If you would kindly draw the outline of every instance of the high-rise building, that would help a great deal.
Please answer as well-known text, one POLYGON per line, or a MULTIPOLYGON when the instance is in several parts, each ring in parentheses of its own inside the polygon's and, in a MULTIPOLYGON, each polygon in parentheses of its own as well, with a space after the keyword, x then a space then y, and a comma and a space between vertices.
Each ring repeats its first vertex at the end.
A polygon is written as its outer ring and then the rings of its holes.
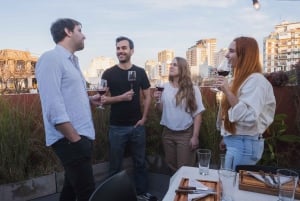
POLYGON ((159 79, 164 79, 166 80, 168 76, 169 72, 170 63, 171 63, 174 57, 174 51, 172 50, 167 50, 169 49, 161 51, 158 54, 158 71, 159 79))
POLYGON ((300 22, 290 23, 285 21, 280 24, 275 26, 275 30, 269 36, 264 38, 263 55, 264 64, 263 62, 264 72, 285 71, 289 71, 293 65, 297 63, 300 59, 300 22))
POLYGON ((214 38, 210 38, 212 39, 202 39, 196 42, 196 44, 189 48, 186 53, 187 60, 190 66, 199 66, 205 64, 206 64, 209 66, 215 66, 215 62, 216 44, 216 39, 214 38))
POLYGON ((158 54, 158 62, 163 63, 169 62, 172 61, 173 57, 174 59, 174 52, 175 51, 171 50, 165 49, 167 50, 160 51, 158 54))

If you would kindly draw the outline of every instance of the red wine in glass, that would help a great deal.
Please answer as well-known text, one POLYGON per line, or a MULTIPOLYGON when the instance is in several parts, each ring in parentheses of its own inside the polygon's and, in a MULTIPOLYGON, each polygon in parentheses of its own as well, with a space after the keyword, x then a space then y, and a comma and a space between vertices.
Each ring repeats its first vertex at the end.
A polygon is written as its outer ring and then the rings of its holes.
POLYGON ((164 90, 164 87, 158 86, 156 86, 157 90, 161 92, 164 90))
MULTIPOLYGON (((98 92, 101 96, 105 94, 107 89, 107 80, 103 79, 100 79, 98 83, 97 92, 98 90, 98 92)), ((103 104, 100 105, 96 108, 103 109, 105 108, 101 105, 103 104)))
POLYGON ((230 72, 231 71, 217 71, 218 75, 221 76, 228 76, 230 72))
MULTIPOLYGON (((162 92, 163 92, 164 88, 164 81, 162 80, 157 80, 155 86, 157 90, 157 91, 162 92)), ((160 97, 156 102, 156 103, 160 103, 161 99, 160 101, 160 97)))
POLYGON ((98 92, 101 96, 105 94, 106 92, 106 90, 105 89, 102 89, 98 90, 98 92))
POLYGON ((136 71, 128 71, 128 80, 130 83, 131 89, 133 89, 134 82, 136 81, 136 71))

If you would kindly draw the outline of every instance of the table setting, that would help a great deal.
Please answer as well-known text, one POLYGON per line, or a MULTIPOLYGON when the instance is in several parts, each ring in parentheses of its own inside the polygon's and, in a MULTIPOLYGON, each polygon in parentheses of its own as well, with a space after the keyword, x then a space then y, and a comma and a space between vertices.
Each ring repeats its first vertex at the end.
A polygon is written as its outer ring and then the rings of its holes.
POLYGON ((178 187, 175 191, 176 195, 174 199, 174 201, 201 201, 199 200, 206 201, 215 201, 219 200, 220 191, 220 187, 218 182, 215 181, 199 180, 192 178, 182 178, 178 187))
POLYGON ((300 191, 299 176, 297 172, 287 169, 277 169, 276 172, 264 172, 263 170, 251 171, 242 169, 237 172, 222 168, 222 157, 224 160, 224 155, 220 155, 221 164, 220 169, 209 169, 210 152, 206 150, 201 150, 197 152, 198 160, 198 167, 192 167, 184 166, 177 170, 170 180, 169 188, 162 201, 245 201, 295 201, 300 200, 300 191))
POLYGON ((289 197, 289 200, 293 200, 295 198, 300 200, 300 186, 298 182, 298 175, 291 170, 287 169, 278 169, 276 173, 266 173, 261 170, 259 171, 254 171, 240 170, 239 175, 239 189, 242 190, 255 192, 260 193, 273 195, 277 195, 280 197, 289 197))

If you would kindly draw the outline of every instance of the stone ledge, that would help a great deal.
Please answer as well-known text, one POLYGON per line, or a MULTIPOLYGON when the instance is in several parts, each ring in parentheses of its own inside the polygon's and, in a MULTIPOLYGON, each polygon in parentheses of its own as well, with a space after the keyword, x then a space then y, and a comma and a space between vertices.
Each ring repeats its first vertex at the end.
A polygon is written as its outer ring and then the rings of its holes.
POLYGON ((55 173, 53 173, 53 174, 40 177, 34 178, 27 180, 14 183, 6 184, 0 186, 0 196, 2 201, 21 201, 28 200, 56 193, 56 186, 55 173))
MULTIPOLYGON (((62 187, 64 178, 64 172, 59 172, 51 174, 14 183, 0 185, 0 201, 20 201, 29 200, 61 192, 62 187)), ((107 178, 109 174, 108 170, 109 166, 109 162, 104 162, 97 164, 93 165, 93 170, 94 174, 95 182, 99 182, 107 178)), ((133 167, 131 158, 124 158, 123 163, 123 168, 132 173, 133 167)))

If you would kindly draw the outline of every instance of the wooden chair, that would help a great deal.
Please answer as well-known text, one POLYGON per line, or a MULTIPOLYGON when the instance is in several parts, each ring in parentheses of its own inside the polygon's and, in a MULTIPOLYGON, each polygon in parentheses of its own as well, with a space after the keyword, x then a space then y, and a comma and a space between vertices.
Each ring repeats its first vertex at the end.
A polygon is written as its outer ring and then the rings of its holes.
POLYGON ((107 179, 97 187, 93 194, 91 196, 89 200, 90 201, 119 201, 123 200, 130 201, 137 201, 136 192, 134 187, 128 175, 125 170, 122 171, 112 176, 107 179))

